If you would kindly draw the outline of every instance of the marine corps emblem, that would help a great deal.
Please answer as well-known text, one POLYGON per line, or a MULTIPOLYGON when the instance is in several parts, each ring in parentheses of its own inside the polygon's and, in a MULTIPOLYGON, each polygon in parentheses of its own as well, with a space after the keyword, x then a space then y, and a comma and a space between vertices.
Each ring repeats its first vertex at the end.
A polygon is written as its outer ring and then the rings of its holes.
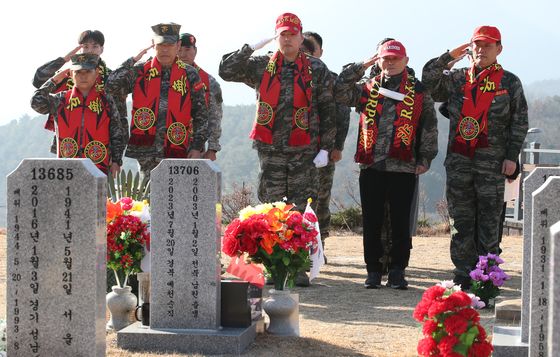
POLYGON ((184 124, 179 122, 174 122, 176 123, 171 124, 168 129, 167 131, 167 135, 170 142, 175 145, 179 145, 183 144, 187 136, 187 130, 184 124))
POLYGON ((459 125, 459 131, 462 138, 466 140, 471 140, 477 137, 480 131, 480 127, 479 124, 474 118, 470 117, 464 117, 461 121, 459 125))
POLYGON ((299 129, 307 130, 309 127, 308 108, 306 107, 302 107, 297 110, 295 116, 295 123, 299 129))
POLYGON ((60 143, 59 147, 60 157, 65 158, 72 158, 76 156, 78 151, 78 146, 75 140, 72 138, 67 137, 63 139, 60 143))
POLYGON ((360 146, 362 146, 366 149, 370 149, 373 145, 374 132, 375 133, 375 135, 377 130, 372 129, 368 129, 362 130, 359 136, 360 146))
POLYGON ((97 164, 101 162, 106 158, 107 154, 107 150, 104 144, 98 141, 93 141, 89 142, 86 146, 84 152, 85 156, 91 160, 94 164, 97 164))
POLYGON ((256 120, 258 125, 264 125, 268 124, 271 120, 273 116, 273 108, 267 103, 263 102, 259 102, 259 106, 258 107, 256 120))
POLYGON ((154 125, 155 121, 155 115, 153 111, 149 108, 145 107, 141 107, 134 112, 133 121, 136 127, 141 130, 148 130, 154 125))

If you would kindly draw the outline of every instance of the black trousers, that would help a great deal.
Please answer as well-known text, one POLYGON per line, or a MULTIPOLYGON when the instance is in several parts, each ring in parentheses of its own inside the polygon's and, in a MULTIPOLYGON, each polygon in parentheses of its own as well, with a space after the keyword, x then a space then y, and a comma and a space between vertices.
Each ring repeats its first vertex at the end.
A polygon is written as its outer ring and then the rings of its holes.
POLYGON ((379 171, 369 168, 360 170, 359 184, 362 208, 363 226, 363 236, 364 258, 368 272, 382 272, 382 265, 379 260, 383 256, 384 250, 381 239, 381 231, 383 223, 385 201, 388 200, 390 208, 390 215, 392 235, 392 247, 390 253, 391 262, 388 269, 399 269, 403 270, 408 266, 412 244, 410 232, 410 214, 416 179, 416 174, 379 171))

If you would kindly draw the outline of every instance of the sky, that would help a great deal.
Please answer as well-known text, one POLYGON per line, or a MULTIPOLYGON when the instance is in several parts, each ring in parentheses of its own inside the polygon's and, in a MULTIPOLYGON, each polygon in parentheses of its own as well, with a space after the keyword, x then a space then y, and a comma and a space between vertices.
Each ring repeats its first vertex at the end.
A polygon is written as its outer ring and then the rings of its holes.
MULTIPOLYGON (((223 55, 241 48, 244 43, 252 44, 274 35, 275 18, 283 12, 292 12, 300 17, 304 31, 316 31, 323 37, 324 61, 331 70, 339 72, 344 64, 363 60, 374 54, 376 43, 384 37, 393 37, 403 42, 410 60, 409 65, 420 75, 422 67, 428 60, 469 41, 476 26, 491 25, 500 28, 504 49, 498 59, 504 68, 518 75, 525 85, 548 79, 560 79, 560 28, 558 24, 559 3, 553 0, 509 1, 376 0, 302 0, 192 1, 100 0, 89 2, 78 2, 66 0, 15 1, 0 13, 0 31, 2 35, 3 49, 0 59, 2 82, 0 89, 0 126, 26 115, 36 116, 29 103, 34 90, 32 79, 37 68, 47 62, 64 55, 77 46, 78 35, 86 29, 103 31, 105 38, 105 47, 102 57, 110 68, 114 69, 127 59, 150 45, 152 36, 151 26, 159 23, 174 22, 182 25, 181 32, 188 32, 196 36, 198 51, 196 62, 221 83, 225 105, 252 104, 255 100, 254 90, 243 84, 224 82, 218 75, 219 62, 223 55)), ((273 42, 254 54, 264 54, 277 48, 273 42)), ((464 59, 459 65, 468 65, 464 59)))

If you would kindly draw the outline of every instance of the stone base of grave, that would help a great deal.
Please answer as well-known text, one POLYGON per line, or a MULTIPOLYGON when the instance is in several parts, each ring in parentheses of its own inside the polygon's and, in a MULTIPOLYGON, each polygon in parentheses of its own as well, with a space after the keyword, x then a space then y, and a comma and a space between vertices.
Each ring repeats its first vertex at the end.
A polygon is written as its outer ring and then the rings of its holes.
POLYGON ((494 326, 492 340, 494 351, 492 356, 497 357, 524 357, 528 356, 528 344, 521 342, 521 330, 520 326, 494 326))
POLYGON ((183 353, 218 354, 240 354, 256 339, 256 323, 246 328, 224 328, 220 330, 190 329, 152 329, 141 325, 140 321, 117 332, 117 346, 120 348, 133 351, 166 352, 173 351, 183 353))

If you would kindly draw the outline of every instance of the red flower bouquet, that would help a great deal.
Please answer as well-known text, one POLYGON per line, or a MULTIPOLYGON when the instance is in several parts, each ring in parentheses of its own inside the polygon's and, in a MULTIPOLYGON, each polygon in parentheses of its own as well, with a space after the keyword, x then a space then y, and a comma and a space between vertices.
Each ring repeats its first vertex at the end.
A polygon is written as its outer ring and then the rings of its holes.
POLYGON ((115 203, 108 199, 107 204, 107 266, 114 271, 116 280, 119 287, 123 287, 127 285, 128 275, 140 272, 140 263, 145 254, 145 247, 149 250, 150 237, 149 228, 149 207, 147 202, 134 201, 128 197, 124 197, 115 203), (119 276, 119 272, 124 275, 122 285, 119 276))
POLYGON ((283 290, 285 286, 292 287, 297 273, 308 268, 310 264, 309 250, 317 246, 317 231, 314 224, 317 220, 315 215, 292 210, 293 206, 282 202, 262 204, 254 207, 249 206, 239 212, 239 218, 234 219, 227 227, 223 239, 222 251, 229 256, 234 257, 246 254, 250 261, 263 264, 267 273, 272 279, 277 290, 283 290))
POLYGON ((425 290, 422 299, 415 308, 413 316, 416 320, 423 323, 423 338, 418 342, 417 351, 420 356, 459 356, 486 357, 491 355, 493 347, 486 339, 486 333, 479 320, 479 314, 472 306, 478 303, 478 298, 469 296, 458 288, 444 282, 425 290))

